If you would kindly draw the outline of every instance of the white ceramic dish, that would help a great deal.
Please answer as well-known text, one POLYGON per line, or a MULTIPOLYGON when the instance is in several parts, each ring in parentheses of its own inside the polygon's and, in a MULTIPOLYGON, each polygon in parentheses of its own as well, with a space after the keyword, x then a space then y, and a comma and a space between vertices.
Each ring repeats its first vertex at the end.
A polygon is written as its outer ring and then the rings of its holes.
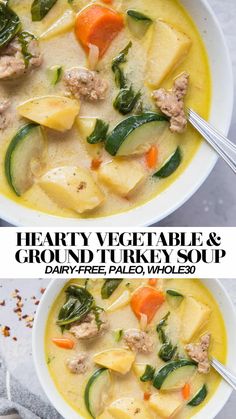
MULTIPOLYGON (((45 226, 82 226, 86 227, 109 226, 127 226, 150 225, 163 219, 182 205, 195 193, 210 173, 214 166, 217 160, 217 156, 213 150, 204 142, 203 142, 188 168, 184 172, 171 186, 158 196, 149 202, 128 212, 102 218, 92 219, 61 218, 38 212, 21 206, 3 196, 0 196, 0 217, 13 224, 22 226, 26 225, 45 226)), ((211 69, 213 85, 213 92, 210 122, 227 136, 231 120, 233 105, 233 76, 231 63, 227 46, 220 26, 212 10, 206 0, 182 0, 182 3, 194 20, 199 30, 207 48, 211 69)))
MULTIPOLYGON (((38 377, 45 392, 50 401, 65 419, 83 419, 80 415, 71 408, 62 397, 56 388, 50 375, 46 362, 44 342, 45 330, 46 324, 50 309, 53 303, 63 287, 68 280, 53 280, 47 289, 40 303, 34 323, 33 334, 33 353, 34 361, 38 377)), ((236 337, 235 333, 236 327, 236 314, 232 303, 224 288, 218 280, 209 279, 204 281, 204 284, 213 295, 218 303, 224 318, 227 333, 228 347, 227 361, 226 365, 232 369, 234 369, 236 348, 236 337)), ((226 383, 222 381, 214 395, 203 409, 193 417, 196 419, 213 419, 224 406, 231 394, 232 390, 226 383)))

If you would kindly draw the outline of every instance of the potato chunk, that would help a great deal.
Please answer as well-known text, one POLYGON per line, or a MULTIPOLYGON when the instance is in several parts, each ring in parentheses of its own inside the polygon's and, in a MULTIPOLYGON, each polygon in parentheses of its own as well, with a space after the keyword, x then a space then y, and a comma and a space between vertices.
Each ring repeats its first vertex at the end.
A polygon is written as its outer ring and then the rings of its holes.
POLYGON ((112 370, 120 373, 124 375, 128 373, 130 370, 135 359, 135 355, 134 353, 127 349, 117 348, 112 349, 106 350, 94 355, 93 359, 95 363, 112 370))
POLYGON ((104 201, 104 195, 95 182, 93 178, 87 169, 70 166, 64 166, 62 167, 54 168, 42 176, 38 182, 40 186, 48 195, 52 199, 61 207, 73 210, 79 213, 94 209, 104 201))
POLYGON ((160 392, 159 392, 152 395, 151 396, 149 402, 150 407, 157 412, 157 414, 164 418, 171 418, 175 416, 183 406, 183 403, 179 396, 175 395, 173 392, 170 394, 164 394, 160 392))
POLYGON ((113 192, 118 194, 122 196, 127 196, 131 192, 145 179, 146 175, 146 171, 140 163, 134 161, 114 159, 113 161, 105 164, 101 166, 98 172, 99 178, 111 188, 113 192))
POLYGON ((39 124, 55 130, 63 132, 72 128, 74 121, 80 110, 80 106, 79 101, 68 98, 60 96, 43 96, 31 99, 19 105, 17 109, 20 115, 33 121, 39 124))
POLYGON ((187 297, 185 300, 181 321, 182 325, 182 331, 181 335, 184 342, 190 342, 195 335, 199 332, 209 319, 211 312, 210 308, 204 304, 191 297, 187 297))
POLYGON ((146 75, 146 81, 149 86, 153 88, 158 88, 166 77, 182 62, 189 52, 191 45, 191 40, 187 35, 177 30, 170 25, 160 20, 155 23, 152 42, 150 46, 148 58, 148 65, 146 75))
POLYGON ((58 20, 57 20, 44 32, 40 35, 40 40, 47 40, 53 37, 55 37, 66 33, 74 28, 76 16, 74 12, 70 9, 69 9, 64 12, 62 16, 60 16, 58 20))
POLYGON ((108 412, 112 414, 112 416, 116 419, 151 419, 151 415, 146 407, 143 402, 140 402, 139 400, 129 397, 130 398, 122 398, 115 401, 107 408, 108 412))

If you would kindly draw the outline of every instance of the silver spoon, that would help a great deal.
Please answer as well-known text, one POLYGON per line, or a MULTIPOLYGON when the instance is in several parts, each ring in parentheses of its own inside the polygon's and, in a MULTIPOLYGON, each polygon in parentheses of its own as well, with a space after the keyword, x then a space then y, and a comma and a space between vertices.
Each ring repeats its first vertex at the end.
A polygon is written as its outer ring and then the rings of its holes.
POLYGON ((234 173, 236 173, 236 145, 228 139, 202 118, 194 111, 191 109, 187 108, 187 115, 189 121, 195 128, 205 139, 216 151, 228 164, 230 166, 234 173))
POLYGON ((224 379, 236 392, 236 374, 233 373, 227 368, 217 360, 214 358, 212 358, 211 361, 211 365, 224 379))

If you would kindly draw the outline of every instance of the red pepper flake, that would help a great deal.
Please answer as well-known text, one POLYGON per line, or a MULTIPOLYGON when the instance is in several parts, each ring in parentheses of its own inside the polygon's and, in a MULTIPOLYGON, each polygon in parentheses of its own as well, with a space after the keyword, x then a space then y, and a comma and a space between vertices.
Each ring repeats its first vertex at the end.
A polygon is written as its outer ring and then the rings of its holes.
POLYGON ((91 162, 91 169, 94 170, 98 170, 102 162, 102 160, 94 158, 91 162))
POLYGON ((34 304, 37 305, 35 306, 39 305, 40 301, 38 300, 36 301, 35 302, 34 304))
POLYGON ((41 288, 40 290, 41 294, 45 294, 44 293, 46 289, 47 288, 41 288))
POLYGON ((5 306, 6 305, 5 300, 1 300, 0 302, 0 306, 5 306))
POLYGON ((147 401, 150 399, 151 395, 151 393, 147 392, 145 392, 144 395, 144 400, 147 401))
POLYGON ((4 326, 1 328, 1 332, 4 337, 9 337, 10 335, 10 327, 6 326, 4 326))
POLYGON ((15 341, 17 341, 17 337, 14 336, 12 339, 15 341))

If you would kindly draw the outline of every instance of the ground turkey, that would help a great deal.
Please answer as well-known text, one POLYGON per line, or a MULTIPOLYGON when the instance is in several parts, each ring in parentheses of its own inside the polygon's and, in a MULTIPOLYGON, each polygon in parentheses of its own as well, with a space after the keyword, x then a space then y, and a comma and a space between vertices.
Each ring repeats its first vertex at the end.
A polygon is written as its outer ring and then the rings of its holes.
POLYGON ((26 74, 26 72, 32 69, 40 66, 42 62, 42 56, 39 49, 38 42, 36 39, 28 39, 27 51, 30 57, 27 64, 25 61, 22 51, 22 46, 17 36, 5 47, 1 50, 0 55, 0 80, 14 79, 26 74))
POLYGON ((176 79, 174 83, 173 87, 171 91, 161 88, 153 92, 153 97, 155 101, 157 106, 161 111, 164 114, 170 118, 170 128, 171 132, 183 133, 186 127, 187 123, 187 119, 184 108, 184 99, 187 93, 189 81, 189 75, 186 73, 184 73, 176 79))
POLYGON ((211 335, 208 333, 201 337, 199 343, 191 343, 185 346, 186 351, 190 358, 198 363, 198 369, 199 373, 205 374, 209 373, 210 369, 210 363, 208 351, 209 349, 211 339, 211 335))
POLYGON ((79 352, 81 353, 77 353, 73 358, 69 358, 66 362, 66 364, 71 373, 76 374, 83 374, 87 371, 89 367, 88 356, 85 352, 79 352))
POLYGON ((0 130, 4 130, 9 124, 12 118, 12 115, 9 109, 11 104, 9 100, 3 99, 5 100, 0 100, 0 130))
POLYGON ((145 332, 141 331, 137 329, 129 329, 124 332, 124 340, 128 347, 133 351, 134 351, 146 354, 151 353, 154 349, 154 343, 152 338, 145 332))
POLYGON ((82 323, 78 324, 76 324, 70 328, 70 332, 78 339, 90 339, 102 336, 109 326, 106 316, 104 312, 101 312, 99 315, 100 321, 102 322, 99 327, 96 321, 95 315, 94 313, 90 313, 84 318, 82 323))
POLYGON ((64 81, 67 88, 73 96, 77 99, 82 99, 93 102, 105 99, 105 94, 108 88, 108 83, 104 80, 95 72, 89 70, 85 68, 73 68, 65 72, 64 81))

